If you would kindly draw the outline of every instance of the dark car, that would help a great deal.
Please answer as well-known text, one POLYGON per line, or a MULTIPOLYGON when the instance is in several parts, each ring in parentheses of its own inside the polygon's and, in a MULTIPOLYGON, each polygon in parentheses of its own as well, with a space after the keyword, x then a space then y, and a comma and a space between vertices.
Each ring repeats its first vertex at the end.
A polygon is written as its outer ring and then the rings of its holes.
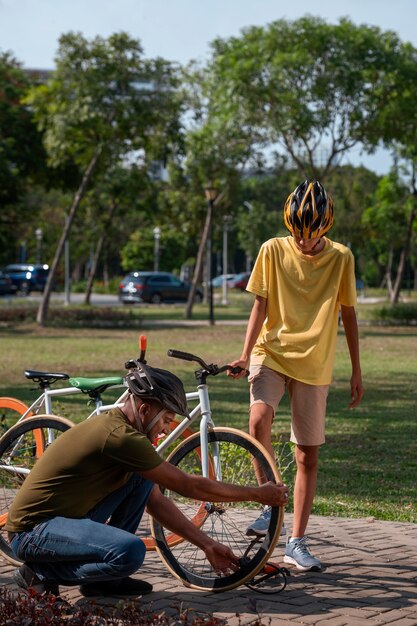
POLYGON ((33 264, 10 264, 3 268, 3 273, 9 276, 16 290, 28 295, 31 291, 43 291, 48 277, 49 269, 49 265, 33 264))
POLYGON ((230 281, 229 286, 229 287, 238 289, 245 290, 251 274, 252 273, 245 272, 235 275, 235 277, 230 281))
MULTIPOLYGON (((119 287, 119 300, 124 303, 139 303, 144 302, 156 304, 163 302, 175 302, 187 300, 191 285, 182 281, 172 274, 163 272, 131 272, 124 277, 119 287)), ((195 302, 201 302, 202 298, 202 293, 200 289, 196 289, 195 302)))
POLYGON ((0 295, 8 295, 12 294, 16 292, 16 288, 13 284, 11 278, 7 275, 0 271, 0 295))

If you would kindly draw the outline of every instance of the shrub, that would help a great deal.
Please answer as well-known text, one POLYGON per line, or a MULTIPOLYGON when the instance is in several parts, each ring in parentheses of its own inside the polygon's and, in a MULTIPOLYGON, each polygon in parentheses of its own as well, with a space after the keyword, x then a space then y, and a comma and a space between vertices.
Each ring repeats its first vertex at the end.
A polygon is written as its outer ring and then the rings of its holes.
POLYGON ((390 305, 386 305, 373 309, 370 314, 373 319, 383 321, 387 323, 391 322, 408 324, 417 323, 417 303, 413 302, 408 303, 399 303, 390 305))
MULTIPOLYGON (((49 309, 47 322, 49 326, 68 327, 140 327, 142 324, 142 320, 137 311, 133 309, 129 310, 124 310, 114 307, 73 307, 69 306, 56 308, 52 307, 49 309)), ((11 326, 15 324, 35 322, 38 308, 39 307, 28 304, 27 306, 22 305, 18 306, 0 307, 0 324, 11 326)))
POLYGON ((67 626, 133 626, 137 625, 172 626, 179 624, 186 626, 222 626, 227 624, 226 620, 214 617, 210 614, 197 614, 186 609, 181 606, 177 609, 177 615, 171 616, 162 611, 153 610, 151 603, 147 604, 138 603, 132 600, 119 602, 116 606, 101 606, 92 601, 72 606, 60 598, 50 594, 38 594, 30 589, 28 595, 14 593, 3 586, 0 590, 0 623, 4 626, 59 626, 63 624, 67 626))

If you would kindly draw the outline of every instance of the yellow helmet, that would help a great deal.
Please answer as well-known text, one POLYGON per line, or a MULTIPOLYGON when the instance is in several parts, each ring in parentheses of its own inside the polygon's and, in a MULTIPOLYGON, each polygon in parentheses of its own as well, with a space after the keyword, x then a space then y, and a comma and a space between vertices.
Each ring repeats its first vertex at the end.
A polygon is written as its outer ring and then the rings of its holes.
POLYGON ((297 237, 304 239, 308 239, 320 237, 332 227, 334 216, 333 200, 331 196, 318 181, 314 182, 310 182, 306 180, 297 187, 288 197, 284 206, 284 221, 286 226, 291 233, 297 237))

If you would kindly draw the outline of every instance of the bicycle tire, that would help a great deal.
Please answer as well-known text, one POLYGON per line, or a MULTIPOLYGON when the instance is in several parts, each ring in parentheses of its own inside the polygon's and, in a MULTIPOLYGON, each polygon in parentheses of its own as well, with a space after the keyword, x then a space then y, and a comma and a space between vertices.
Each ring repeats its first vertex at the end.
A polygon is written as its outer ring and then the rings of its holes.
MULTIPOLYGON (((252 579, 266 563, 278 540, 283 521, 284 507, 271 507, 271 520, 265 536, 255 541, 250 541, 245 532, 247 525, 253 522, 259 515, 259 506, 254 503, 246 503, 246 508, 240 503, 214 503, 205 505, 206 514, 201 524, 201 529, 215 540, 229 546, 242 562, 238 571, 221 576, 216 575, 202 551, 186 540, 179 544, 170 547, 167 538, 169 532, 154 519, 151 520, 151 528, 159 555, 171 573, 188 587, 206 591, 224 591, 232 589, 252 579)), ((258 481, 255 473, 254 460, 266 479, 280 483, 280 476, 273 461, 265 449, 250 435, 232 428, 216 428, 209 433, 209 454, 215 467, 215 461, 212 451, 214 445, 218 443, 222 470, 222 481, 249 486, 258 486, 258 481)), ((186 472, 201 474, 201 466, 198 453, 194 452, 200 447, 200 434, 196 433, 176 448, 167 460, 186 472)), ((189 518, 194 519, 202 505, 168 490, 161 489, 189 518)))
MULTIPOLYGON (((0 420, 1 430, 3 434, 16 423, 30 408, 23 402, 16 398, 8 397, 0 397, 0 420)), ((32 412, 26 416, 30 418, 33 414, 32 412)))
POLYGON ((26 418, 8 430, 0 439, 0 553, 6 560, 15 565, 20 565, 21 561, 17 560, 12 552, 7 539, 7 534, 4 528, 10 506, 27 473, 31 470, 42 452, 46 449, 49 440, 72 427, 73 423, 62 417, 47 415, 39 415, 34 417, 26 418))

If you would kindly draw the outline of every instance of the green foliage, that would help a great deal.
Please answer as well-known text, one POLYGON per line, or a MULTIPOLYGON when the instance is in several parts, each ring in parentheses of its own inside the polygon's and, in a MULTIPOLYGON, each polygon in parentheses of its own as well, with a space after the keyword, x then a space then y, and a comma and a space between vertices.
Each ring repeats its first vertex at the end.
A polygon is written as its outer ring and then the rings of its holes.
POLYGON ((372 320, 380 320, 389 323, 402 323, 415 325, 417 322, 417 304, 412 302, 408 303, 400 303, 374 308, 370 314, 372 320))
POLYGON ((164 133, 167 147, 174 140, 176 131, 175 116, 179 104, 170 92, 176 82, 175 72, 170 64, 159 59, 155 61, 144 60, 141 44, 124 33, 113 34, 106 40, 99 36, 88 42, 81 34, 69 33, 61 36, 56 61, 56 69, 48 82, 32 90, 28 98, 40 127, 44 132, 45 144, 51 164, 57 165, 71 158, 82 167, 86 167, 98 145, 102 146, 108 158, 117 159, 133 151, 156 146, 164 133), (151 140, 151 129, 158 133, 158 137, 151 140))
POLYGON ((20 225, 32 217, 24 200, 32 182, 41 176, 46 166, 46 156, 42 146, 41 136, 36 127, 30 108, 24 104, 24 99, 30 86, 30 81, 16 60, 8 53, 0 53, 0 220, 0 264, 17 260, 17 249, 20 242, 26 238, 20 233, 20 225))
POLYGON ((257 144, 272 146, 278 143, 291 158, 302 176, 322 178, 339 162, 342 154, 360 142, 373 147, 380 138, 377 113, 384 105, 384 100, 392 91, 392 84, 399 65, 404 62, 401 43, 393 32, 382 32, 377 27, 355 25, 345 18, 334 26, 318 18, 307 16, 295 21, 278 20, 264 27, 249 27, 238 37, 212 42, 213 58, 208 67, 212 111, 220 111, 224 129, 233 119, 235 125, 250 131, 257 144))
POLYGON ((379 283, 384 275, 391 275, 398 263, 399 257, 403 249, 406 236, 408 215, 414 203, 407 187, 396 170, 392 170, 390 174, 381 178, 374 193, 369 199, 370 203, 363 213, 362 218, 362 224, 365 231, 367 245, 362 247, 366 250, 366 256, 372 260, 379 271, 379 283))
MULTIPOLYGON (((127 271, 153 270, 154 266, 154 247, 155 243, 153 227, 144 227, 135 231, 131 234, 128 242, 120 251, 123 269, 127 271)), ((172 228, 161 227, 159 246, 159 253, 160 257, 159 268, 164 271, 172 271, 176 270, 178 274, 181 266, 186 259, 185 255, 187 239, 185 233, 172 228)))

